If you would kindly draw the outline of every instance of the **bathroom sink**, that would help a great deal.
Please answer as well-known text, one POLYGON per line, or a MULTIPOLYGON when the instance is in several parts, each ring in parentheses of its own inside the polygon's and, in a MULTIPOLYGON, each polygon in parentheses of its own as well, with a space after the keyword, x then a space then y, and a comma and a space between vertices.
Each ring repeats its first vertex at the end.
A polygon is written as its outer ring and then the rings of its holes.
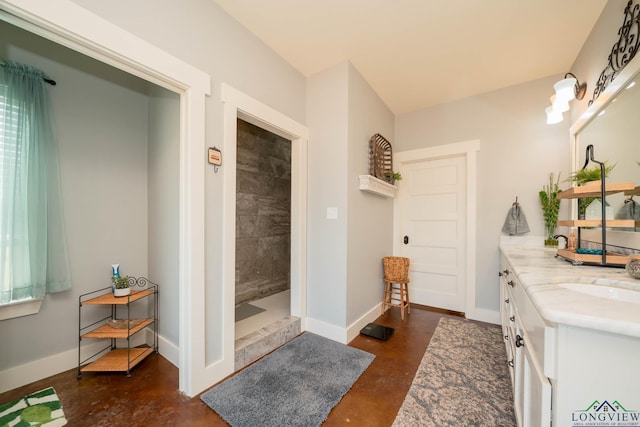
POLYGON ((608 286, 578 283, 559 283, 558 286, 573 291, 597 297, 620 301, 640 304, 640 292, 627 289, 608 286))

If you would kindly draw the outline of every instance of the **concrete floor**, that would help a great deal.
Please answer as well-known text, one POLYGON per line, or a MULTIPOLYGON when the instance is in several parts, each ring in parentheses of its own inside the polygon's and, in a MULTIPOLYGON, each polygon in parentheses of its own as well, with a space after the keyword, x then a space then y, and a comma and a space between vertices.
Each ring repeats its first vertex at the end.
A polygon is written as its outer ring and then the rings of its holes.
MULTIPOLYGON (((69 426, 217 426, 227 425, 218 415, 201 401, 198 396, 190 399, 178 392, 178 369, 162 357, 154 354, 131 371, 132 375, 129 379, 123 373, 85 373, 79 381, 76 377, 76 368, 0 395, 0 404, 14 400, 32 392, 51 386, 55 388, 62 403, 69 426)), ((376 323, 396 328, 393 336, 385 342, 363 336, 356 337, 349 345, 373 354, 377 357, 329 415, 323 426, 390 426, 399 410, 439 319, 444 316, 456 317, 454 313, 413 305, 410 314, 402 322, 398 308, 392 309, 377 319, 376 323)))

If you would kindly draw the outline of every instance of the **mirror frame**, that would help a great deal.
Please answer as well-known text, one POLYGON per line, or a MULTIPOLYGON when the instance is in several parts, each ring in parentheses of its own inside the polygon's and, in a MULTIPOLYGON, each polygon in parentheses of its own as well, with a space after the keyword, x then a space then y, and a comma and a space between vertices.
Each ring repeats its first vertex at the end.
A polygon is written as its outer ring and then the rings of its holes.
MULTIPOLYGON (((570 127, 571 171, 575 171, 583 166, 580 160, 582 154, 579 150, 579 133, 590 123, 596 118, 627 85, 631 80, 640 74, 640 55, 636 55, 618 74, 593 102, 570 127)), ((612 245, 636 249, 640 249, 640 232, 619 231, 607 229, 607 245, 612 245)), ((583 239, 601 243, 602 237, 600 229, 588 230, 582 230, 583 239)), ((577 219, 577 199, 571 199, 571 219, 577 219)), ((633 183, 639 186, 640 183, 633 183)))

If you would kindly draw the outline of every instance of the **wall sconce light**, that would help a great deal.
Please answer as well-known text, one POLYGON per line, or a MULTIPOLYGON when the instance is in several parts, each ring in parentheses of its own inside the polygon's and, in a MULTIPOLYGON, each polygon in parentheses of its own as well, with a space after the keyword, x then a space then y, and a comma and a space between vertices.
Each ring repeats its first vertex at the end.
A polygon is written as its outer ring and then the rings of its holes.
POLYGON ((550 99, 552 105, 545 110, 547 117, 547 124, 554 124, 563 121, 563 116, 562 114, 570 109, 569 102, 575 99, 582 100, 586 92, 587 84, 585 83, 580 84, 575 75, 571 73, 566 73, 563 79, 554 84, 555 93, 550 99))

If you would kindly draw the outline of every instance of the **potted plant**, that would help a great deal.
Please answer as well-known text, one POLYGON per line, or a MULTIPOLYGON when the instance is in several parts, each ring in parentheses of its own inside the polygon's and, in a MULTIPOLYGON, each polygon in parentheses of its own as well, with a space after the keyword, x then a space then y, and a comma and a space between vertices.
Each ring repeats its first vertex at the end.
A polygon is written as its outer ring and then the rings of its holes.
POLYGON ((395 181, 398 181, 402 179, 402 177, 400 173, 399 172, 395 172, 389 171, 390 172, 386 172, 385 175, 387 178, 387 182, 391 183, 392 185, 395 184, 395 181))
MULTIPOLYGON (((569 182, 573 182, 578 186, 584 185, 589 182, 601 180, 601 169, 600 165, 594 165, 593 167, 580 169, 572 173, 567 180, 569 182)), ((578 203, 579 207, 579 218, 584 219, 587 207, 597 198, 591 197, 579 199, 578 203)), ((608 165, 604 161, 604 176, 607 177, 616 165, 608 165)))
POLYGON ((129 280, 129 276, 122 277, 113 277, 114 289, 114 296, 119 297, 126 296, 130 294, 129 280))
POLYGON ((546 235, 545 246, 556 247, 558 243, 557 239, 554 238, 557 225, 560 204, 561 200, 557 198, 557 194, 560 193, 559 186, 560 173, 557 179, 554 183, 554 173, 549 173, 549 184, 543 186, 543 190, 539 191, 539 197, 543 213, 546 235))

